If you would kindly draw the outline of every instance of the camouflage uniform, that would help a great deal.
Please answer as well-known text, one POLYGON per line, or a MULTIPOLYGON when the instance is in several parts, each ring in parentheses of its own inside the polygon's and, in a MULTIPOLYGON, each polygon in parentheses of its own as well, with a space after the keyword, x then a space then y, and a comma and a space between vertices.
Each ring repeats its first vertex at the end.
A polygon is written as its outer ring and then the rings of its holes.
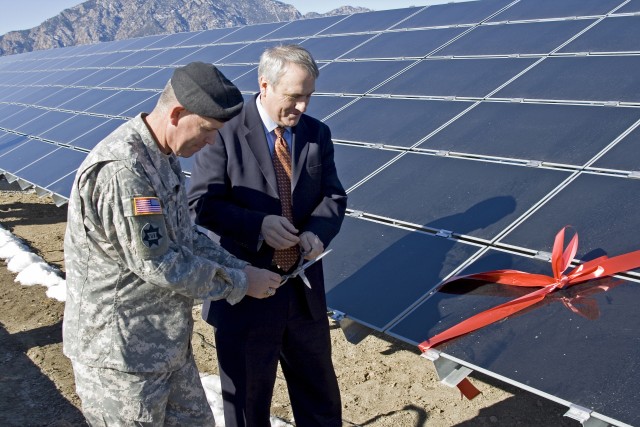
MULTIPOLYGON (((140 115, 123 125, 94 148, 78 170, 69 202, 67 228, 64 247, 67 276, 67 298, 63 323, 64 353, 73 361, 77 387, 85 409, 98 404, 111 419, 104 422, 88 416, 89 422, 119 424, 113 420, 120 418, 122 425, 173 424, 163 413, 162 408, 171 406, 172 391, 178 390, 203 411, 206 422, 196 413, 193 425, 212 424, 213 419, 200 382, 197 378, 190 342, 193 327, 192 308, 195 299, 226 299, 231 305, 242 299, 247 289, 246 276, 242 270, 248 264, 236 258, 193 228, 188 212, 183 176, 176 156, 162 154, 140 115), (116 414, 108 413, 111 407, 101 393, 118 397, 118 391, 108 384, 121 384, 122 400, 116 414), (162 392, 148 384, 178 381, 167 386, 162 392), (131 385, 135 381, 146 384, 136 391, 131 385), (101 383, 105 390, 96 389, 101 383)), ((190 421, 182 420, 177 425, 188 425, 190 421)))

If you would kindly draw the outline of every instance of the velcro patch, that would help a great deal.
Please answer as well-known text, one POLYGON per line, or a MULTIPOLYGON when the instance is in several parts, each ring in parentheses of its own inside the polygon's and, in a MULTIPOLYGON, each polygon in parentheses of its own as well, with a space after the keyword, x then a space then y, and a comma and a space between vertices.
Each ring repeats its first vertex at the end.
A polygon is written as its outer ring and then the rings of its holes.
POLYGON ((153 215, 162 214, 162 210, 159 198, 155 197, 134 197, 132 201, 133 203, 133 210, 134 216, 145 215, 153 215))
POLYGON ((158 249, 162 246, 161 243, 163 238, 166 237, 162 233, 166 231, 162 230, 161 232, 161 226, 151 223, 147 223, 142 227, 141 232, 141 241, 147 248, 152 249, 155 245, 158 249))

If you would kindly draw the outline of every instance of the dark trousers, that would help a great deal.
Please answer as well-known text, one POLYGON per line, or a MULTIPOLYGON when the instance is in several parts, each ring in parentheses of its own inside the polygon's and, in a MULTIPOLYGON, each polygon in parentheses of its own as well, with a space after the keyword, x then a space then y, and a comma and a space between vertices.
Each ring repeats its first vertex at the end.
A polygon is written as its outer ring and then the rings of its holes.
POLYGON ((338 427, 342 426, 340 393, 331 358, 331 345, 328 320, 326 316, 314 321, 309 311, 300 279, 295 278, 282 285, 274 296, 262 300, 246 297, 233 307, 222 300, 211 306, 215 320, 215 336, 222 387, 225 421, 227 427, 270 427, 270 408, 279 361, 286 380, 296 425, 300 427, 338 427))

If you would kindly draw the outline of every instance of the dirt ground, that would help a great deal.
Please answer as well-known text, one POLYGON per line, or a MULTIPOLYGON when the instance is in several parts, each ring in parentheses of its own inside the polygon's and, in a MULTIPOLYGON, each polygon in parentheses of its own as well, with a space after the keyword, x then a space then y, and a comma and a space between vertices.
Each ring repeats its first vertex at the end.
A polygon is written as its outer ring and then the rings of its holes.
MULTIPOLYGON (((565 417, 566 407, 478 373, 471 374, 471 380, 483 393, 472 401, 461 399, 459 392, 438 382, 432 363, 420 357, 418 349, 380 334, 372 334, 357 345, 348 343, 338 325, 332 324, 333 357, 342 393, 345 426, 404 427, 433 426, 580 426, 578 422, 565 417)), ((0 267, 0 426, 85 426, 79 407, 70 361, 62 354, 62 323, 64 303, 48 298, 42 286, 27 287, 14 282, 15 276, 3 263, 0 267)), ((66 217, 66 206, 56 207, 49 197, 39 198, 33 192, 0 191, 0 225, 25 241, 33 250, 50 264, 64 271, 63 254, 63 239, 66 217)), ((199 369, 203 372, 218 374, 213 338, 210 327, 200 320, 200 309, 195 305, 193 314, 197 324, 192 341, 199 369)), ((292 418, 284 381, 279 375, 272 407, 272 414, 290 422, 292 418)))

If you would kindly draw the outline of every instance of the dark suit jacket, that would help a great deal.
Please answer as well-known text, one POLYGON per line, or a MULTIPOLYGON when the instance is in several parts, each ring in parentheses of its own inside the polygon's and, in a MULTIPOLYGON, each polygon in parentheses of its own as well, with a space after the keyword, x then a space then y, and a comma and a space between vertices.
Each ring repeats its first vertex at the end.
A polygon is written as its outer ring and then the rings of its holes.
MULTIPOLYGON (((271 266, 274 250, 264 242, 260 245, 260 235, 263 218, 268 215, 282 215, 275 173, 263 125, 256 106, 254 97, 246 103, 241 113, 225 124, 219 133, 215 144, 207 146, 196 154, 195 163, 190 182, 189 203, 195 214, 196 223, 219 235, 221 245, 234 255, 260 268, 267 268, 271 266)), ((303 114, 298 124, 292 128, 293 141, 288 141, 292 150, 292 209, 294 226, 301 232, 311 231, 319 237, 326 248, 338 232, 344 217, 347 200, 346 194, 338 178, 334 161, 334 151, 329 128, 321 122, 303 114)), ((312 286, 311 290, 306 289, 307 300, 313 316, 326 316, 326 306, 321 262, 317 262, 305 272, 312 286)), ((203 316, 209 307, 205 304, 203 316)))

